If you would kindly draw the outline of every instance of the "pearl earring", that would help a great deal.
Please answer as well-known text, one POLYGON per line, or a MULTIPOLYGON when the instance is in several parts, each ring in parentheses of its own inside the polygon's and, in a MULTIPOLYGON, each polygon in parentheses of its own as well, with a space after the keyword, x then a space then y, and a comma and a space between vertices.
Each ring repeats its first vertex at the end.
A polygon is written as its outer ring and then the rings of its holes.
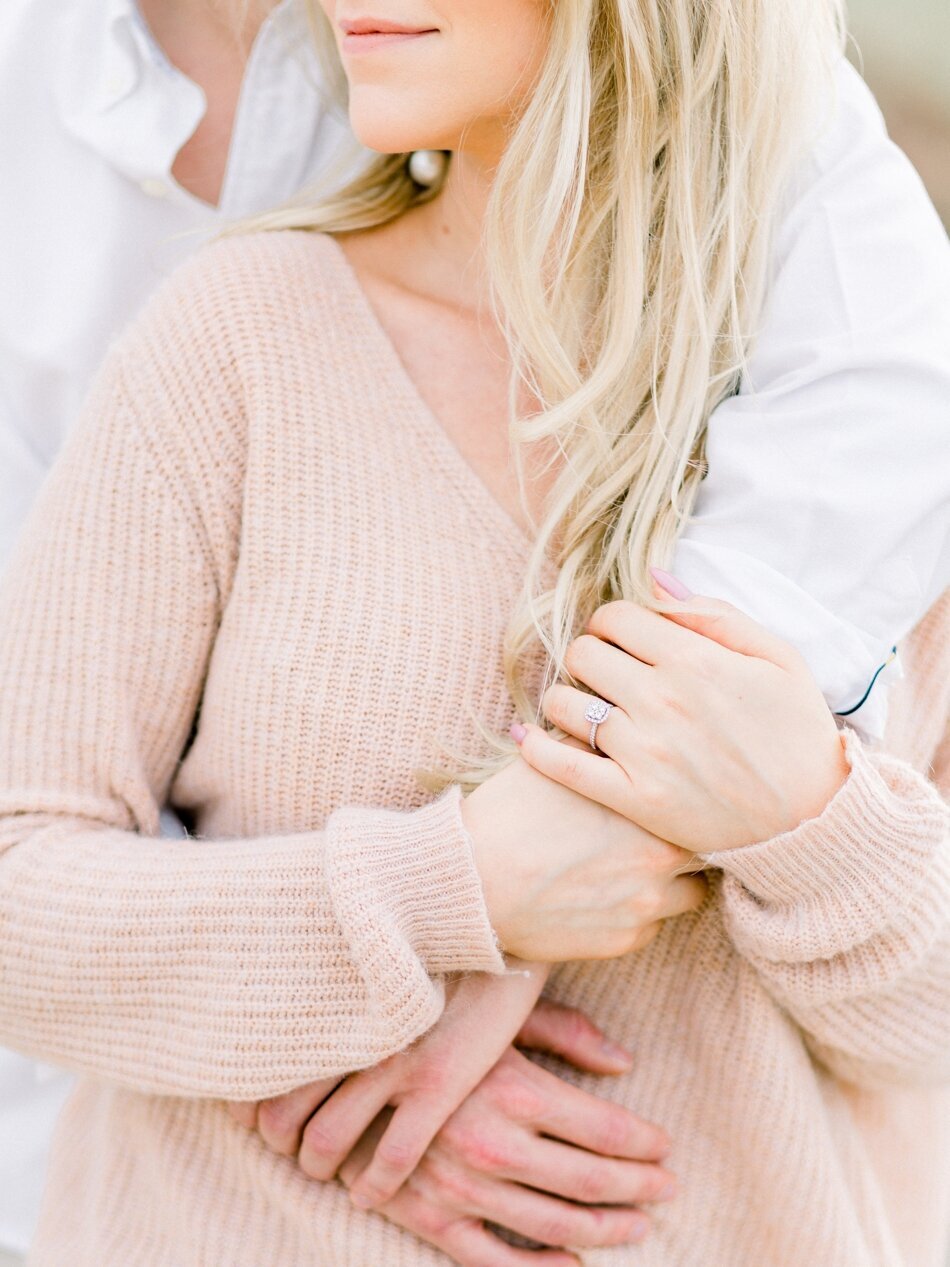
POLYGON ((434 186, 440 181, 446 168, 447 160, 445 153, 440 150, 429 150, 423 149, 411 153, 408 163, 408 171, 410 176, 415 183, 426 188, 434 186))

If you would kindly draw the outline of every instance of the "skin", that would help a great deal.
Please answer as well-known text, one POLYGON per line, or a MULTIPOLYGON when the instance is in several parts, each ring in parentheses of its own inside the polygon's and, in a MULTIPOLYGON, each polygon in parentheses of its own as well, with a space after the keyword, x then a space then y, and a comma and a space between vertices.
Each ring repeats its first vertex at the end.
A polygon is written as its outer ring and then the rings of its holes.
POLYGON ((247 6, 235 0, 139 0, 139 8, 155 39, 172 63, 203 89, 207 102, 206 112, 195 131, 176 156, 171 173, 180 186, 204 202, 216 207, 220 198, 239 96, 248 55, 262 22, 278 0, 258 0, 247 6))
MULTIPOLYGON (((505 951, 531 961, 602 958, 637 950, 670 918, 700 905, 704 884, 688 872, 699 849, 742 846, 819 813, 848 774, 837 731, 814 682, 792 650, 725 605, 685 602, 661 616, 628 603, 604 606, 570 650, 571 684, 557 684, 544 696, 545 715, 568 735, 560 740, 535 727, 525 728, 520 759, 465 798, 463 809, 493 926, 505 951), (590 752, 583 714, 589 695, 580 684, 618 706, 599 730, 607 756, 590 752)), ((619 1243, 646 1233, 642 1203, 667 1196, 669 1175, 638 1120, 619 1111, 539 1071, 511 1046, 538 995, 502 979, 462 985, 465 1007, 449 1007, 443 1020, 413 1051, 348 1080, 328 1100, 325 1084, 299 1090, 281 1104, 232 1110, 315 1179, 338 1174, 355 1197, 472 1267, 576 1262, 565 1250, 531 1254, 502 1244, 484 1225, 489 1221, 555 1246, 619 1243), (605 1109, 613 1115, 606 1136, 590 1126, 605 1109)), ((349 80, 351 121, 362 142, 387 153, 434 147, 454 154, 440 197, 379 229, 341 236, 341 245, 420 394, 491 495, 525 528, 547 491, 527 456, 527 507, 520 502, 510 459, 507 420, 509 366, 504 341, 491 316, 479 238, 492 175, 545 50, 547 3, 527 0, 324 0, 349 80), (428 34, 371 49, 351 47, 338 23, 371 14, 428 34)), ((530 970, 543 985, 545 970, 536 962, 530 970)), ((558 1048, 582 1068, 586 1057, 558 1048)))
MULTIPOLYGON (((604 605, 592 616, 586 633, 571 643, 566 665, 574 679, 615 706, 596 731, 600 756, 589 750, 571 753, 537 726, 528 727, 520 745, 523 758, 537 771, 602 802, 692 851, 735 849, 777 836, 820 814, 847 779, 849 768, 840 733, 812 676, 799 653, 727 603, 693 596, 673 602, 673 611, 660 615, 623 601, 604 605)), ((583 716, 590 694, 572 685, 554 684, 542 699, 545 717, 571 735, 586 736, 590 728, 583 716)))

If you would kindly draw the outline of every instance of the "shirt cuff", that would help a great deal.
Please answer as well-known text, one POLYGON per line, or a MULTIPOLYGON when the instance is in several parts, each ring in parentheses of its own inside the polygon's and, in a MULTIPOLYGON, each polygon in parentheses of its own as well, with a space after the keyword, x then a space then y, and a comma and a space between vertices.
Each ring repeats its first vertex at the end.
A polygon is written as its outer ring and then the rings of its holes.
POLYGON ((490 921, 470 837, 461 818, 462 787, 454 783, 439 797, 416 811, 400 811, 346 807, 334 813, 328 823, 336 905, 347 927, 361 927, 384 942, 393 931, 412 948, 428 974, 437 975, 458 971, 503 973, 507 968, 490 921))
POLYGON ((767 906, 789 906, 807 902, 826 903, 841 894, 854 914, 883 913, 906 905, 915 876, 925 875, 946 831, 946 812, 925 781, 909 766, 893 758, 869 754, 854 731, 844 729, 844 745, 851 772, 823 812, 790 831, 753 845, 699 855, 711 866, 722 870, 767 906))

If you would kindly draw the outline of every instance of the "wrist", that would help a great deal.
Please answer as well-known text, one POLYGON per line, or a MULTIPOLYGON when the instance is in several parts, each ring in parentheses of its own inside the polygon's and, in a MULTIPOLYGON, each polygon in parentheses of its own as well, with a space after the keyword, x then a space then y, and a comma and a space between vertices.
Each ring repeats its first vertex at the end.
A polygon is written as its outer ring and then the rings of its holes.
POLYGON ((505 918, 504 883, 496 863, 495 851, 492 846, 492 837, 485 825, 477 790, 460 800, 460 812, 462 823, 470 842, 475 868, 481 884, 488 917, 502 952, 507 953, 505 918))

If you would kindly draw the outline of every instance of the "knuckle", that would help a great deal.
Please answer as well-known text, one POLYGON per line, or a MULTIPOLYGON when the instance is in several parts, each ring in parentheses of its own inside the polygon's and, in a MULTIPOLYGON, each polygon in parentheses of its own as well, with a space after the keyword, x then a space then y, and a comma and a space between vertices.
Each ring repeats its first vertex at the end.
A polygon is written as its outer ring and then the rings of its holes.
POLYGON ((601 641, 594 635, 585 633, 572 640, 565 651, 564 664, 573 677, 582 674, 585 666, 590 664, 592 652, 601 641))
POLYGON ((312 1123, 305 1129, 299 1156, 299 1161, 302 1169, 313 1178, 328 1180, 334 1176, 339 1161, 337 1141, 321 1127, 312 1123))
POLYGON ((498 1088, 496 1094, 496 1105, 504 1116, 513 1121, 520 1122, 528 1122, 537 1119, 543 1112, 546 1105, 545 1097, 525 1081, 520 1079, 511 1079, 502 1083, 498 1088))
POLYGON ((258 1127, 266 1142, 277 1151, 290 1152, 298 1136, 300 1124, 296 1113, 287 1104, 277 1100, 270 1100, 260 1104, 258 1112, 258 1127))
POLYGON ((480 1132, 471 1130, 461 1135, 459 1151, 460 1155, 472 1168, 484 1173, 494 1174, 504 1170, 509 1163, 509 1157, 506 1149, 500 1144, 489 1136, 480 1132))
POLYGON ((465 1207, 473 1205, 476 1195, 476 1185, 473 1179, 466 1171, 448 1166, 437 1166, 430 1175, 430 1185, 437 1200, 465 1207))
POLYGON ((561 1247, 572 1243, 577 1243, 582 1222, 582 1216, 580 1212, 576 1213, 565 1211, 566 1212, 548 1214, 542 1219, 538 1228, 538 1239, 547 1245, 561 1247))
POLYGON ((420 1151, 414 1141, 405 1140, 389 1141, 384 1137, 378 1145, 375 1157, 376 1162, 386 1171, 397 1173, 403 1173, 412 1168, 417 1160, 420 1151))
POLYGON ((599 1032, 590 1020, 582 1013, 573 1009, 565 1009, 556 1019, 556 1035, 564 1042, 574 1045, 596 1040, 600 1037, 599 1032))
POLYGON ((585 1167, 578 1177, 575 1185, 576 1191, 576 1199, 582 1202, 590 1204, 598 1204, 604 1201, 608 1188, 608 1181, 602 1170, 593 1163, 585 1167))
POLYGON ((629 1135, 627 1117, 621 1108, 607 1110, 602 1114, 594 1135, 596 1151, 604 1155, 613 1157, 622 1155, 628 1142, 629 1135))
POLYGON ((409 1215, 405 1220, 409 1227, 418 1234, 431 1241, 437 1241, 447 1236, 458 1218, 454 1213, 429 1200, 418 1199, 413 1201, 409 1215))
POLYGON ((441 1096, 447 1089, 450 1079, 451 1070, 445 1062, 435 1058, 430 1058, 420 1062, 413 1075, 412 1082, 415 1091, 426 1097, 441 1096))

